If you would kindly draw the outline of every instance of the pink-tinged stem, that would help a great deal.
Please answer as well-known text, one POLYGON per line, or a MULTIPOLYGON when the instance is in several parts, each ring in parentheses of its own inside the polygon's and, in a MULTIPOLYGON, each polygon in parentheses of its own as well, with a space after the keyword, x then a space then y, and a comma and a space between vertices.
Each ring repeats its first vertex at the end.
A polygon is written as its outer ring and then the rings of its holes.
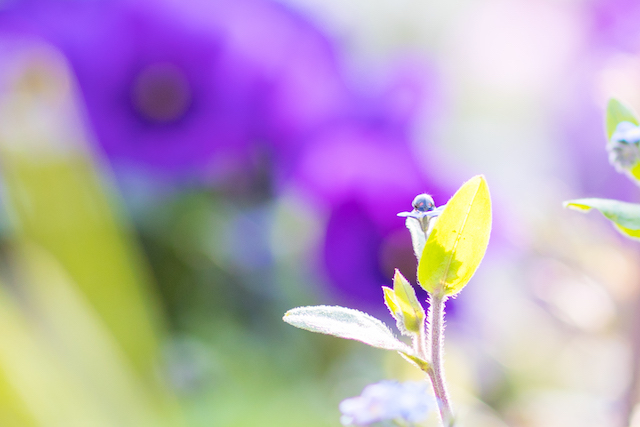
POLYGON ((443 362, 444 324, 444 308, 447 297, 443 296, 431 295, 429 311, 429 334, 431 349, 431 366, 428 373, 430 377, 438 403, 442 421, 445 427, 454 427, 454 422, 453 413, 451 407, 446 387, 443 362))

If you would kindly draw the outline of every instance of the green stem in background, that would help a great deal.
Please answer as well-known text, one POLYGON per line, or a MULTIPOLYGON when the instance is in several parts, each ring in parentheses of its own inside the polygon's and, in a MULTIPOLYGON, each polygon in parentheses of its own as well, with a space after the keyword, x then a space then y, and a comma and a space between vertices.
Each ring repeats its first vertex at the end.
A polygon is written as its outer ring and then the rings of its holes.
POLYGON ((430 306, 428 311, 429 325, 429 329, 428 338, 430 338, 431 355, 430 359, 431 365, 428 374, 431 380, 436 398, 437 398, 442 421, 445 427, 454 427, 454 422, 453 413, 451 407, 445 381, 443 361, 444 325, 444 308, 447 297, 443 295, 430 295, 430 306))

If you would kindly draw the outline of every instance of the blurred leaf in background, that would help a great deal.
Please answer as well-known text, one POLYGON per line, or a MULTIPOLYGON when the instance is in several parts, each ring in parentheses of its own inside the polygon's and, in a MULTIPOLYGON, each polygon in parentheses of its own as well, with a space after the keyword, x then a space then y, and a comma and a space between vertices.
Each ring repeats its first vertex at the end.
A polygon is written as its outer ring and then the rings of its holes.
MULTIPOLYGON (((335 425, 338 401, 382 375, 380 359, 372 353, 281 328, 281 311, 295 304, 310 303, 326 293, 333 299, 366 297, 360 303, 366 305, 392 275, 395 259, 411 251, 402 223, 393 214, 428 182, 411 156, 408 127, 421 98, 413 79, 406 79, 379 95, 348 86, 328 38, 300 14, 270 1, 172 3, 143 1, 49 2, 15 1, 0 11, 3 59, 2 136, 6 255, 4 274, 9 296, 17 299, 16 316, 31 317, 30 306, 37 307, 39 325, 55 329, 46 342, 63 354, 62 361, 43 362, 42 383, 73 370, 80 384, 91 384, 85 410, 45 408, 35 424, 59 419, 109 425, 155 425, 154 416, 173 423, 174 400, 179 400, 187 425, 238 425, 335 425), (331 291, 327 293, 322 271, 342 267, 334 261, 323 265, 320 247, 327 242, 325 255, 351 241, 342 264, 373 279, 350 288, 340 274, 330 274, 331 291), (326 226, 347 202, 364 208, 331 240, 326 226), (128 224, 112 186, 110 166, 134 223, 128 224), (314 175, 322 161, 335 161, 337 182, 328 174, 314 175), (94 393, 105 397, 99 406, 90 400, 94 393), (394 178, 385 172, 389 167, 403 172, 394 178), (56 286, 44 287, 42 278, 51 277, 56 286), (357 373, 347 380, 341 373, 346 369, 357 373), (371 232, 377 244, 367 248, 371 232), (159 286, 156 296, 149 272, 159 286), (139 237, 146 256, 135 246, 139 237)), ((20 397, 39 404, 38 395, 25 388, 20 397)), ((30 413, 16 405, 15 417, 30 413)), ((16 396, 6 394, 6 402, 20 401, 16 396)), ((19 386, 25 378, 11 378, 19 386)))
MULTIPOLYGON (((166 386, 178 392, 188 425, 319 425, 331 425, 333 419, 318 402, 328 399, 340 399, 330 394, 335 382, 327 379, 324 385, 316 377, 328 368, 327 353, 346 353, 340 346, 330 345, 318 354, 312 354, 322 341, 301 339, 294 334, 275 332, 267 324, 271 309, 278 311, 272 322, 280 322, 278 299, 272 287, 270 301, 242 286, 244 279, 264 287, 269 279, 263 274, 259 280, 250 270, 257 267, 245 255, 243 265, 229 257, 234 251, 216 253, 208 239, 200 239, 198 230, 213 230, 212 239, 224 234, 207 220, 228 226, 248 213, 227 207, 227 216, 208 202, 184 204, 181 209, 193 213, 206 206, 204 223, 195 223, 194 235, 184 234, 188 229, 177 229, 180 238, 175 240, 190 259, 202 243, 212 268, 228 280, 217 279, 218 289, 208 284, 214 304, 191 304, 203 296, 182 288, 179 298, 187 302, 174 315, 174 338, 168 340, 165 320, 149 278, 148 269, 109 185, 109 172, 92 158, 79 114, 73 80, 59 52, 42 42, 3 44, 3 63, 9 64, 2 76, 2 151, 5 210, 9 223, 4 236, 3 288, 2 295, 7 334, 0 336, 0 370, 3 374, 3 417, 16 425, 140 426, 183 425, 175 399, 166 386), (199 239, 185 247, 185 236, 199 239), (289 407, 288 416, 284 422, 279 415, 289 407), (242 410, 250 403, 252 411, 242 410)), ((250 221, 240 228, 230 228, 252 237, 260 235, 250 221)), ((169 276, 179 283, 203 270, 187 271, 169 276)), ((238 244, 239 235, 232 232, 223 244, 238 244)), ((267 234, 257 241, 269 242, 267 234)), ((212 278, 209 272, 201 277, 212 278)))
POLYGON ((156 297, 150 287, 148 272, 120 214, 114 207, 112 194, 97 170, 86 145, 87 139, 76 103, 76 88, 65 61, 55 50, 42 42, 3 41, 0 110, 0 147, 4 188, 3 201, 9 223, 5 237, 4 281, 9 287, 2 290, 13 335, 2 335, 5 352, 2 367, 8 382, 40 425, 67 423, 74 425, 174 425, 178 422, 175 403, 157 374, 161 338, 165 334, 156 297), (49 402, 43 396, 60 398, 59 404, 49 402), (85 406, 74 401, 88 400, 85 406))
POLYGON ((389 286, 396 266, 412 281, 416 266, 407 232, 395 213, 407 210, 415 193, 433 193, 437 205, 444 203, 461 180, 481 172, 492 182, 495 220, 492 244, 472 285, 453 302, 448 328, 447 368, 462 420, 468 412, 473 425, 526 427, 606 426, 630 382, 630 343, 617 326, 631 328, 639 276, 636 248, 622 241, 609 224, 563 212, 559 202, 579 195, 638 201, 638 188, 608 165, 603 145, 602 108, 612 94, 639 107, 638 6, 629 1, 549 2, 484 0, 477 2, 334 0, 51 0, 0 1, 2 214, 0 218, 0 312, 6 333, 0 335, 0 425, 45 425, 64 418, 80 425, 142 425, 172 411, 176 399, 185 424, 192 426, 335 426, 339 417, 337 403, 385 377, 415 379, 419 371, 357 345, 285 327, 280 313, 297 305, 350 303, 359 308, 382 307, 381 285, 389 286))

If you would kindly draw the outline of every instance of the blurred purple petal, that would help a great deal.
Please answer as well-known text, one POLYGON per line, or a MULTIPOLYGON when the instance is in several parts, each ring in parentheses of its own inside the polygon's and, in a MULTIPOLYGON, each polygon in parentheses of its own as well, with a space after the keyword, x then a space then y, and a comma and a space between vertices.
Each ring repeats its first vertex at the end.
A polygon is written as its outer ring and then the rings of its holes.
POLYGON ((389 283, 397 266, 408 278, 415 277, 416 261, 412 251, 410 235, 401 219, 395 214, 409 205, 416 195, 427 190, 438 200, 444 200, 445 196, 440 188, 423 174, 415 162, 405 140, 399 139, 392 133, 386 133, 379 127, 371 127, 358 121, 332 129, 311 143, 300 162, 295 181, 304 192, 317 200, 328 212, 328 218, 323 251, 324 265, 331 283, 339 297, 358 308, 371 309, 380 306, 381 297, 380 286, 389 283))
POLYGON ((597 45, 603 45, 608 48, 613 48, 627 51, 636 52, 640 44, 640 29, 637 24, 640 17, 640 3, 635 0, 595 0, 587 3, 590 16, 594 42, 597 45))
POLYGON ((54 44, 67 56, 76 74, 93 129, 107 154, 114 160, 172 173, 202 171, 213 178, 227 174, 229 168, 239 174, 253 162, 256 143, 272 147, 266 150, 270 156, 287 158, 278 150, 296 149, 302 137, 342 111, 350 98, 342 82, 331 46, 325 37, 308 22, 282 6, 262 0, 176 2, 171 0, 105 1, 83 2, 67 1, 20 1, 0 14, 3 35, 41 36, 54 44))

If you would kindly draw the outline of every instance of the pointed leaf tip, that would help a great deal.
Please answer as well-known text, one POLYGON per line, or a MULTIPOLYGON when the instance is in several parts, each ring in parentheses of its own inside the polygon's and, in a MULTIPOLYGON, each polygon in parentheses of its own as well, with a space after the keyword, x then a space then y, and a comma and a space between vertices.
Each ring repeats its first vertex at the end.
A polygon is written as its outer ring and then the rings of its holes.
POLYGON ((402 314, 402 323, 404 328, 410 332, 417 333, 421 330, 425 317, 425 312, 418 300, 414 289, 405 277, 396 268, 393 281, 394 287, 395 301, 402 314))
POLYGON ((396 301, 396 296, 393 290, 389 287, 383 286, 384 299, 385 303, 391 314, 397 321, 402 321, 402 313, 396 301))
POLYGON ((623 202, 618 200, 593 198, 578 199, 566 201, 564 205, 569 208, 586 212, 593 208, 600 212, 615 225, 616 229, 628 237, 635 239, 640 239, 640 205, 638 204, 623 202))
POLYGON ((591 211, 592 207, 572 201, 567 201, 563 203, 563 207, 566 208, 573 210, 582 212, 586 212, 591 211))

